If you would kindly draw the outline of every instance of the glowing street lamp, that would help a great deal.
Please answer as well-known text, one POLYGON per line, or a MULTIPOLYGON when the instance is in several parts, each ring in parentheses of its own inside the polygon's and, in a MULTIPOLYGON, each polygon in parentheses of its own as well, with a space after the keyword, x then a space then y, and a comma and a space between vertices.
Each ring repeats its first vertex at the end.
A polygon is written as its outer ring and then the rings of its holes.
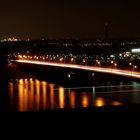
POLYGON ((132 63, 130 61, 129 66, 132 66, 132 63))
POLYGON ((85 61, 87 60, 83 59, 83 63, 87 62, 85 61))
POLYGON ((82 61, 84 65, 87 65, 87 59, 85 58, 84 57, 83 61, 82 61))
POLYGON ((98 64, 99 60, 96 60, 96 64, 98 64))
POLYGON ((131 73, 132 75, 132 72, 136 71, 134 70, 138 68, 138 66, 134 65, 132 65, 131 73))
POLYGON ((113 60, 110 61, 111 65, 111 68, 113 68, 114 62, 113 60))
POLYGON ((101 62, 99 60, 98 63, 99 67, 101 64, 101 62))
POLYGON ((21 59, 23 58, 22 55, 18 55, 18 58, 21 59))
POLYGON ((133 65, 131 62, 129 64, 131 73, 132 73, 133 65))
POLYGON ((75 61, 74 60, 74 58, 71 58, 71 62, 75 61))
POLYGON ((114 65, 116 70, 117 64, 116 62, 114 65))
POLYGON ((101 62, 98 60, 96 60, 97 67, 98 66, 100 66, 101 62))
POLYGON ((114 64, 114 61, 111 61, 111 64, 114 64))
POLYGON ((133 70, 134 72, 136 68, 137 70, 137 66, 135 66, 137 65, 133 66, 133 70))
POLYGON ((63 60, 63 58, 62 58, 59 59, 61 63, 63 60))

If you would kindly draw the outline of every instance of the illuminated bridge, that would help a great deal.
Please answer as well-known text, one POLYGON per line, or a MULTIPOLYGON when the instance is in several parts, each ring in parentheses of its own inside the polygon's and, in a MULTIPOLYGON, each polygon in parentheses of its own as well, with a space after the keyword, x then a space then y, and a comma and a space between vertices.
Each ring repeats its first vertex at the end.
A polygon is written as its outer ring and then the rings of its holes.
POLYGON ((40 61, 32 60, 11 60, 11 62, 18 63, 38 65, 48 66, 55 67, 68 68, 73 69, 84 70, 94 72, 96 72, 110 74, 121 76, 123 76, 133 78, 140 79, 140 72, 131 71, 127 70, 117 69, 110 68, 106 68, 94 66, 86 66, 82 65, 70 64, 59 63, 49 62, 40 61))

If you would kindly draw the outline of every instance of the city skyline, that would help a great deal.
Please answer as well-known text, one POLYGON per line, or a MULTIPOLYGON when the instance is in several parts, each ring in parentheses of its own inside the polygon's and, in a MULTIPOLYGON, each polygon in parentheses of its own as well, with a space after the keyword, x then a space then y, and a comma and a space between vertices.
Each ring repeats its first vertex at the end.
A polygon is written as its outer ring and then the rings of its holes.
POLYGON ((0 38, 11 37, 13 36, 17 38, 25 39, 29 38, 33 39, 48 38, 92 38, 101 37, 101 38, 105 37, 105 24, 108 23, 108 37, 113 38, 119 38, 126 37, 131 38, 140 37, 140 28, 139 24, 140 24, 139 16, 140 12, 139 8, 140 2, 136 0, 131 2, 127 1, 122 1, 120 0, 116 1, 108 0, 104 2, 100 0, 66 0, 45 0, 35 1, 29 0, 19 1, 17 0, 9 1, 6 0, 1 2, 0 9, 0 15, 1 19, 0 26, 0 38))

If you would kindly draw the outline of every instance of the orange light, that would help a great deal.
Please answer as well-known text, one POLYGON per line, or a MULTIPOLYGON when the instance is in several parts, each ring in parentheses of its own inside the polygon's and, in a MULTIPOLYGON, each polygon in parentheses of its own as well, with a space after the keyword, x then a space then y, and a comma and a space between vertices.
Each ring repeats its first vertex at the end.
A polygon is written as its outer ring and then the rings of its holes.
POLYGON ((63 58, 60 58, 61 63, 63 60, 63 58))
POLYGON ((101 107, 105 105, 105 102, 103 98, 97 98, 95 102, 95 104, 97 107, 101 107))
POLYGON ((71 62, 74 61, 74 58, 71 58, 71 62))
POLYGON ((73 108, 75 107, 75 100, 76 96, 75 98, 75 92, 73 91, 71 91, 70 96, 70 107, 73 108))
POLYGON ((115 61, 111 61, 111 64, 115 63, 113 62, 115 61))
POLYGON ((84 93, 82 100, 82 105, 84 108, 88 107, 89 103, 89 99, 87 95, 85 94, 84 93))
POLYGON ((64 92, 65 92, 63 87, 60 87, 59 90, 59 102, 60 108, 64 108, 65 104, 65 97, 64 92))
POLYGON ((98 65, 99 64, 102 62, 98 61, 98 65))
POLYGON ((20 55, 17 56, 20 58, 22 58, 22 56, 20 55))
POLYGON ((113 64, 116 66, 117 66, 117 63, 113 64))
POLYGON ((85 61, 87 60, 83 59, 83 63, 87 62, 85 61))
POLYGON ((112 104, 114 106, 118 106, 123 104, 117 101, 113 101, 112 104))

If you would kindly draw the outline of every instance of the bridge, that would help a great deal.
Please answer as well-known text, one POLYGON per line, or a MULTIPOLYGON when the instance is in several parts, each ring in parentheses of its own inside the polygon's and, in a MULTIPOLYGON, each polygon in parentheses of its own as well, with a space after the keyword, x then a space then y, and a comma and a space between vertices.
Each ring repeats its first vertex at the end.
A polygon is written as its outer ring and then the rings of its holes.
POLYGON ((11 62, 25 64, 43 65, 46 66, 58 67, 65 68, 75 69, 88 71, 95 72, 110 74, 114 75, 123 76, 131 78, 140 79, 140 72, 133 71, 120 69, 114 68, 116 69, 112 68, 109 68, 105 67, 107 68, 96 66, 86 66, 84 65, 70 64, 63 63, 53 62, 40 61, 34 60, 25 60, 27 59, 23 60, 18 59, 16 60, 11 60, 11 62))

